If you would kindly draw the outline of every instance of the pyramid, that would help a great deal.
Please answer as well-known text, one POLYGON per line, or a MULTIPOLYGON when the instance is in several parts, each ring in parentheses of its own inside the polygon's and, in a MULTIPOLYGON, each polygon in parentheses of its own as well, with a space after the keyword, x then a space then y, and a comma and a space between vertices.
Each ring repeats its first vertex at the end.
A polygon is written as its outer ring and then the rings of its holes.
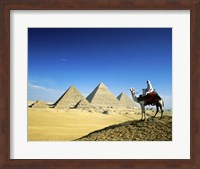
POLYGON ((81 99, 85 99, 83 95, 82 97, 82 95, 74 86, 70 86, 72 87, 69 87, 67 91, 54 103, 55 107, 54 105, 55 108, 63 109, 74 108, 74 107, 81 99))
POLYGON ((100 83, 87 97, 86 99, 90 102, 93 107, 100 107, 113 108, 117 108, 121 106, 120 102, 119 101, 108 89, 103 83, 100 83))
POLYGON ((81 109, 89 109, 90 107, 90 103, 85 99, 81 99, 75 106, 74 108, 81 109))
POLYGON ((125 108, 130 109, 137 107, 135 103, 124 93, 122 92, 117 98, 120 102, 125 108))
POLYGON ((48 106, 46 102, 39 100, 38 100, 31 105, 28 107, 35 108, 40 108, 38 109, 48 108, 48 106))

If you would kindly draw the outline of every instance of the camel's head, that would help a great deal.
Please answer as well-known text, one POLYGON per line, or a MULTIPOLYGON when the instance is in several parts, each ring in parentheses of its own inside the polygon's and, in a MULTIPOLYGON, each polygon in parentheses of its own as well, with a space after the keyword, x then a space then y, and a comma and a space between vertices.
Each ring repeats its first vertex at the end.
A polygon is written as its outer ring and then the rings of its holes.
POLYGON ((135 93, 135 89, 133 88, 130 89, 131 93, 135 93))

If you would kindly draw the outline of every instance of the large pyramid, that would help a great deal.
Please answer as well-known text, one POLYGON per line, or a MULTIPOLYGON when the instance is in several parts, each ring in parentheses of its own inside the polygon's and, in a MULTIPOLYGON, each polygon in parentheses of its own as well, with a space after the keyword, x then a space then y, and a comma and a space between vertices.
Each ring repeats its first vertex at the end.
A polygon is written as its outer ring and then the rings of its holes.
POLYGON ((117 98, 124 107, 128 109, 132 109, 138 106, 126 95, 126 94, 122 92, 117 98))
POLYGON ((56 109, 57 108, 61 109, 70 108, 74 108, 74 107, 80 100, 85 99, 83 95, 82 97, 82 95, 74 86, 70 86, 72 87, 69 87, 67 91, 54 103, 56 109))
POLYGON ((108 89, 103 83, 100 83, 87 97, 86 99, 90 102, 92 106, 97 107, 116 108, 121 107, 121 105, 119 101, 108 89))

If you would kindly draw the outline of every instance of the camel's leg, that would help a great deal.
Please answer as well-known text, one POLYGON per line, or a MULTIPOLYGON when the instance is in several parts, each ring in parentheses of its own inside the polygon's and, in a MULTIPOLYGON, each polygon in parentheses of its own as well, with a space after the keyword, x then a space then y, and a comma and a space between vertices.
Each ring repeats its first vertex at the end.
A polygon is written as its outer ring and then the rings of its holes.
POLYGON ((140 103, 141 109, 141 114, 142 116, 140 120, 141 121, 143 117, 143 113, 142 106, 140 103))
POLYGON ((153 119, 157 114, 159 112, 159 108, 157 104, 156 105, 156 112, 154 116, 153 115, 153 119))
POLYGON ((143 117, 142 115, 142 120, 145 120, 146 118, 145 110, 145 106, 142 106, 142 111, 143 117))
POLYGON ((144 120, 146 120, 146 115, 145 106, 144 109, 144 120))
POLYGON ((164 118, 163 117, 163 112, 162 105, 160 105, 161 115, 160 119, 164 118))
POLYGON ((142 121, 143 119, 143 109, 141 113, 142 115, 140 120, 142 121))
POLYGON ((141 112, 142 116, 140 120, 142 121, 143 120, 144 112, 144 107, 141 103, 141 112))
POLYGON ((144 120, 143 119, 143 112, 141 112, 141 117, 140 121, 144 120))

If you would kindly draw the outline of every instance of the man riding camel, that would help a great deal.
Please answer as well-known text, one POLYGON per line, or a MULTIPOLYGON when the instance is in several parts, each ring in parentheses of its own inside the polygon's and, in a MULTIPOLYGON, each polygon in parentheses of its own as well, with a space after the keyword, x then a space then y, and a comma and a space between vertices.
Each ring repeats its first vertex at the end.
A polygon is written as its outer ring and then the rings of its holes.
POLYGON ((142 97, 143 96, 144 96, 148 94, 149 93, 153 92, 153 88, 149 80, 147 82, 147 88, 146 89, 142 89, 143 91, 142 97))

